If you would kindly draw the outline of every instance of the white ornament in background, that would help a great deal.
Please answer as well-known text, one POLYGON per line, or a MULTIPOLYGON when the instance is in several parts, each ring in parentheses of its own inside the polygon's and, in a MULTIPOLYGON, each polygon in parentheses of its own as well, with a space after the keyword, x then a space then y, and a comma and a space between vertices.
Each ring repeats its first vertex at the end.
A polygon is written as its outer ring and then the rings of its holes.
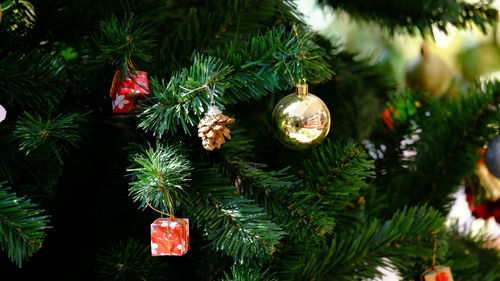
POLYGON ((390 265, 391 266, 384 267, 378 266, 380 267, 375 268, 380 271, 383 275, 381 278, 366 280, 369 281, 398 281, 403 280, 397 271, 397 270, 392 269, 391 267, 393 267, 391 261, 387 258, 383 258, 385 263, 390 265))
POLYGON ((7 112, 5 108, 1 105, 0 106, 0 122, 2 122, 6 117, 7 112))
POLYGON ((455 201, 448 215, 447 221, 447 225, 449 226, 457 224, 460 232, 466 233, 470 233, 474 235, 481 233, 485 234, 492 239, 496 239, 500 237, 500 224, 497 223, 493 217, 487 220, 481 219, 477 219, 473 217, 468 205, 465 192, 465 187, 463 187, 458 191, 451 196, 455 199, 455 201))

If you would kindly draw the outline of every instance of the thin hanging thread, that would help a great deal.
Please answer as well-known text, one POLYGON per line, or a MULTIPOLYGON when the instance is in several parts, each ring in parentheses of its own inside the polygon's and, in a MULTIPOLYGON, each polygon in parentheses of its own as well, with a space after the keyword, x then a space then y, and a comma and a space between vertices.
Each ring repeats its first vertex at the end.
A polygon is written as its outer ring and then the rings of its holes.
POLYGON ((130 68, 131 69, 135 72, 136 70, 135 66, 134 66, 130 57, 129 57, 127 61, 128 65, 130 68))
POLYGON ((209 86, 206 84, 203 85, 197 88, 190 90, 182 86, 178 86, 182 89, 186 91, 188 92, 186 92, 181 94, 183 97, 197 91, 204 89, 209 89, 209 86))
MULTIPOLYGON (((300 60, 302 58, 303 54, 303 42, 301 39, 300 35, 299 35, 297 26, 294 23, 293 28, 292 26, 296 38, 299 43, 299 55, 298 59, 300 60)), ((300 72, 301 80, 305 83, 306 83, 306 79, 304 78, 303 71, 302 67, 300 67, 300 72)))
POLYGON ((179 86, 179 87, 188 92, 185 92, 181 94, 182 96, 183 97, 192 93, 203 89, 208 91, 210 98, 210 106, 216 106, 214 98, 215 94, 216 84, 214 83, 212 87, 211 89, 207 84, 205 84, 197 88, 190 90, 182 86, 179 86))
MULTIPOLYGON (((284 64, 286 69, 290 76, 292 84, 294 84, 297 88, 297 85, 302 84, 306 84, 306 79, 305 79, 303 74, 302 67, 300 67, 300 76, 301 76, 300 80, 296 82, 294 77, 287 63, 285 62, 284 64)), ((297 39, 297 40, 299 43, 299 56, 296 58, 299 59, 303 52, 303 43, 298 32, 297 26, 294 24, 292 27, 294 34, 297 39)))
MULTIPOLYGON (((127 65, 128 63, 127 71, 129 67, 135 72, 136 70, 135 66, 133 65, 131 57, 128 57, 127 60, 127 65)), ((127 45, 131 46, 133 41, 133 37, 129 35, 127 37, 126 43, 127 41, 127 45)))
POLYGON ((149 197, 146 193, 146 203, 150 208, 159 213, 167 216, 171 219, 174 219, 175 217, 174 215, 166 213, 155 208, 149 203, 149 197))
POLYGON ((421 274, 420 279, 421 281, 425 280, 425 276, 426 274, 431 272, 435 272, 436 267, 439 267, 436 265, 437 253, 438 241, 437 236, 438 238, 438 232, 434 232, 433 235, 433 250, 432 261, 432 265, 431 269, 428 269, 421 274))
POLYGON ((438 243, 437 238, 437 234, 434 234, 434 244, 432 260, 432 269, 434 270, 436 266, 436 256, 438 243))

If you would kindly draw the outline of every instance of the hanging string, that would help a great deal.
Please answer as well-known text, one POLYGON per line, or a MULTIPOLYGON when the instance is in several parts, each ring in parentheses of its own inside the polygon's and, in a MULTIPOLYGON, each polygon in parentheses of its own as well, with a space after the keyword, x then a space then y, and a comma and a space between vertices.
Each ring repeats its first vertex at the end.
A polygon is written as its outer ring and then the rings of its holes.
MULTIPOLYGON (((294 23, 293 27, 292 27, 296 38, 299 43, 299 55, 298 59, 300 62, 300 59, 305 58, 304 52, 303 41, 299 35, 297 26, 294 23)), ((300 80, 304 81, 305 84, 305 79, 303 73, 303 69, 304 68, 300 67, 300 74, 301 78, 300 80)))
POLYGON ((207 90, 208 94, 209 92, 210 102, 210 106, 216 106, 214 98, 215 96, 216 88, 216 84, 214 83, 211 89, 207 84, 205 84, 197 88, 193 89, 190 90, 182 86, 178 86, 182 89, 186 91, 187 92, 182 93, 181 96, 184 97, 187 95, 191 94, 194 92, 201 90, 207 90))
POLYGON ((175 217, 174 215, 167 213, 166 213, 155 208, 149 203, 149 197, 146 193, 146 203, 150 208, 159 213, 163 215, 165 215, 171 219, 174 219, 175 217))
POLYGON ((437 229, 436 231, 432 233, 433 241, 433 248, 432 263, 432 267, 423 272, 420 277, 420 280, 423 281, 425 280, 425 275, 428 273, 436 272, 436 268, 442 266, 436 265, 437 256, 438 242, 438 235, 439 231, 437 229))
POLYGON ((131 69, 135 72, 136 72, 136 69, 132 62, 131 57, 129 57, 127 61, 128 65, 130 68, 131 69))
POLYGON ((204 89, 209 89, 209 86, 206 84, 203 85, 197 88, 193 89, 190 90, 182 86, 178 86, 182 89, 186 91, 188 91, 183 93, 180 95, 183 97, 197 91, 204 89))
MULTIPOLYGON (((299 87, 306 85, 307 85, 306 79, 304 77, 303 71, 302 67, 299 67, 300 71, 300 77, 299 81, 295 81, 295 79, 287 63, 285 62, 284 64, 287 71, 290 76, 290 77, 292 84, 296 86, 296 91, 299 95, 300 93, 299 87)), ((299 61, 302 57, 306 57, 304 56, 303 55, 303 42, 300 37, 297 26, 294 24, 292 27, 294 34, 297 39, 299 43, 299 55, 297 58, 299 61)))
MULTIPOLYGON (((127 58, 127 63, 128 67, 125 67, 125 71, 126 69, 127 73, 130 68, 133 72, 136 72, 136 69, 132 62, 131 56, 127 58)), ((130 49, 133 42, 133 37, 129 35, 128 35, 126 39, 126 43, 130 49)))
POLYGON ((437 233, 435 233, 433 237, 434 239, 434 244, 432 260, 432 269, 434 270, 436 267, 436 257, 438 242, 437 237, 437 233))

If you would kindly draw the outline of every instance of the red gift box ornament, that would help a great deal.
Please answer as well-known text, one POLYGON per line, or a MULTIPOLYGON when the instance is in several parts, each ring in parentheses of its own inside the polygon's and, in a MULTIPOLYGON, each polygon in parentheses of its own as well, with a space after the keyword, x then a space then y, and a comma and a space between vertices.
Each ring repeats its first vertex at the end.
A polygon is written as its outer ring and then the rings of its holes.
POLYGON ((421 279, 421 280, 430 281, 453 281, 452 273, 450 268, 446 266, 436 266, 435 268, 426 270, 421 279))
POLYGON ((149 95, 149 84, 147 72, 131 70, 124 73, 120 71, 116 71, 111 88, 110 93, 112 104, 113 113, 123 113, 138 112, 140 102, 144 99, 146 95, 149 95))
POLYGON ((152 256, 180 256, 186 253, 189 248, 189 219, 185 218, 177 218, 174 217, 170 218, 160 218, 154 221, 151 225, 151 250, 152 256))

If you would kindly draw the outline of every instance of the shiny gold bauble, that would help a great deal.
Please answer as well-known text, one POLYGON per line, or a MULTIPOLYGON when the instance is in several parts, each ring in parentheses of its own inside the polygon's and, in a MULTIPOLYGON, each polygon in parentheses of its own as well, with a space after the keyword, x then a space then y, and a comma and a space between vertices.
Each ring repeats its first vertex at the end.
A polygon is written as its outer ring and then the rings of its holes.
POLYGON ((313 94, 308 93, 308 89, 307 84, 297 85, 298 93, 291 94, 285 97, 278 102, 273 111, 272 117, 274 126, 279 140, 286 146, 292 149, 305 149, 316 146, 322 142, 328 134, 330 127, 330 113, 328 108, 322 100, 313 94))
POLYGON ((422 91, 433 97, 439 97, 446 93, 450 88, 452 76, 451 75, 451 70, 443 60, 430 52, 427 46, 423 45, 421 49, 421 56, 409 62, 407 66, 405 76, 406 80, 406 84, 409 88, 422 91))

